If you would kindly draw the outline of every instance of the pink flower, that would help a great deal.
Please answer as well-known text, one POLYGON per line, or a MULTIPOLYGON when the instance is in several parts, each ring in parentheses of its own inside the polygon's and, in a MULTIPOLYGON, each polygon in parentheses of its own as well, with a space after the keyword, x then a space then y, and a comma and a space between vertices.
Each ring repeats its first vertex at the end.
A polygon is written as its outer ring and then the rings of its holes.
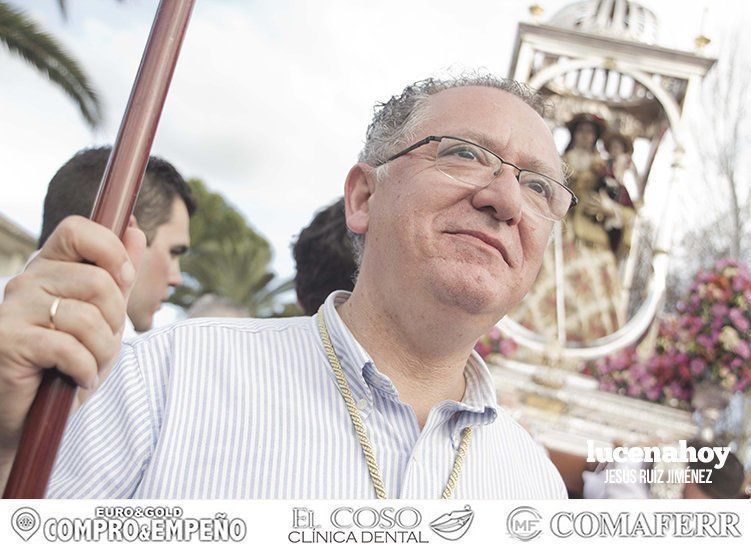
POLYGON ((690 366, 691 372, 697 377, 701 375, 704 371, 706 369, 706 365, 705 361, 699 358, 691 359, 690 366))
POLYGON ((601 390, 614 393, 617 391, 617 387, 613 383, 605 382, 601 382, 600 385, 601 390))
POLYGON ((631 348, 587 366, 589 372, 599 380, 601 388, 654 401, 675 400, 685 406, 693 394, 693 384, 698 380, 709 380, 733 391, 751 391, 751 286, 751 274, 747 265, 731 260, 721 260, 710 270, 703 270, 697 273, 688 293, 677 305, 677 314, 663 318, 659 324, 655 352, 645 360, 641 360, 631 348))
POLYGON ((741 341, 734 347, 734 352, 741 357, 745 359, 751 358, 751 347, 749 347, 749 343, 745 341, 741 341))
POLYGON ((714 342, 711 337, 707 337, 706 335, 701 335, 696 339, 697 343, 708 350, 712 350, 714 346, 714 342))
POLYGON ((627 389, 627 395, 631 397, 635 397, 637 398, 639 397, 641 392, 641 388, 636 384, 630 384, 627 389))
POLYGON ((746 333, 749 331, 749 322, 743 314, 741 310, 737 308, 734 308, 729 311, 729 316, 730 320, 739 332, 746 333))
POLYGON ((484 341, 479 341, 475 346, 475 351, 483 358, 484 358, 491 353, 490 347, 483 342, 484 341))
POLYGON ((516 350, 518 346, 514 340, 509 338, 505 338, 499 341, 499 352, 505 356, 509 356, 513 354, 516 350))
POLYGON ((669 385, 669 393, 675 398, 679 399, 683 399, 686 397, 687 393, 683 387, 678 382, 674 382, 669 385))
POLYGON ((742 276, 738 275, 733 278, 731 282, 731 286, 734 291, 743 291, 747 284, 748 280, 742 276))
POLYGON ((612 368, 616 370, 623 370, 629 367, 629 361, 626 357, 622 356, 617 356, 612 362, 612 368))

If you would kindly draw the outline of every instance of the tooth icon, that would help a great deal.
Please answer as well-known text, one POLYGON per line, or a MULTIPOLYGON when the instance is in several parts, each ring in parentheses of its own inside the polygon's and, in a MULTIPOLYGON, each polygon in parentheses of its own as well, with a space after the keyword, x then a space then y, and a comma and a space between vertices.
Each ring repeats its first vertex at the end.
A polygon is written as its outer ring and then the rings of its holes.
POLYGON ((474 517, 474 513, 469 505, 466 505, 464 509, 460 510, 456 510, 442 515, 431 522, 429 526, 439 536, 447 540, 454 541, 458 540, 464 536, 470 527, 474 517))

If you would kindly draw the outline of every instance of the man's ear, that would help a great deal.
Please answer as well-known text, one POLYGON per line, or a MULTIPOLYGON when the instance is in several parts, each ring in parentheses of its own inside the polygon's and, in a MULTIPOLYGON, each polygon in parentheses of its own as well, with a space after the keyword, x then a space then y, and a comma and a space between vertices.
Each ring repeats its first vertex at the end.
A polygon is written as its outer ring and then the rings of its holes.
POLYGON ((374 168, 366 163, 358 163, 350 169, 346 179, 344 195, 345 205, 346 222, 349 229, 356 234, 364 234, 367 232, 370 213, 371 196, 375 193, 375 177, 373 173, 374 168))

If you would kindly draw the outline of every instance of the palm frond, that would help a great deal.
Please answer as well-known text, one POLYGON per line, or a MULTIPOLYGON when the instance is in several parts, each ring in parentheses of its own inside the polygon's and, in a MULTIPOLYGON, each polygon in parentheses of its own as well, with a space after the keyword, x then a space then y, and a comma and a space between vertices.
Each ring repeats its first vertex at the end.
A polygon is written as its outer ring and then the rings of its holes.
MULTIPOLYGON (((271 315, 278 304, 278 296, 294 289, 294 278, 291 278, 272 288, 267 285, 253 293, 252 301, 249 305, 253 311, 253 315, 262 316, 271 315)), ((273 275, 270 279, 277 279, 273 275)))
POLYGON ((0 40, 10 52, 16 54, 43 73, 75 102, 85 120, 92 128, 98 126, 102 119, 102 111, 99 98, 89 81, 88 77, 78 63, 55 38, 40 29, 37 24, 20 11, 15 9, 4 2, 0 2, 0 40))
POLYGON ((210 191, 200 180, 192 179, 188 181, 198 205, 197 211, 191 219, 190 228, 192 247, 190 252, 182 259, 181 264, 186 282, 176 289, 171 300, 184 307, 188 307, 203 294, 210 293, 227 298, 246 309, 254 316, 270 316, 280 308, 289 315, 295 315, 293 307, 285 307, 278 297, 294 287, 293 279, 280 280, 269 270, 272 254, 270 243, 249 225, 243 216, 228 203, 221 194, 210 191))

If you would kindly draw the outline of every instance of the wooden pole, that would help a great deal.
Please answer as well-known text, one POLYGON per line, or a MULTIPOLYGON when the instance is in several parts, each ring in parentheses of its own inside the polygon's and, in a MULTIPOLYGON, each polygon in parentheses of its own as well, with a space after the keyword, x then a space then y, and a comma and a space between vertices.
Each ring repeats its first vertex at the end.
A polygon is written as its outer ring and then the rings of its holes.
MULTIPOLYGON (((137 198, 148 161, 154 137, 195 0, 161 0, 154 21, 119 131, 110 156, 91 215, 91 219, 109 228, 122 239, 137 198)), ((12 469, 4 493, 4 498, 11 499, 44 497, 53 466, 75 393, 75 384, 70 378, 55 370, 47 370, 26 419, 12 469)))

